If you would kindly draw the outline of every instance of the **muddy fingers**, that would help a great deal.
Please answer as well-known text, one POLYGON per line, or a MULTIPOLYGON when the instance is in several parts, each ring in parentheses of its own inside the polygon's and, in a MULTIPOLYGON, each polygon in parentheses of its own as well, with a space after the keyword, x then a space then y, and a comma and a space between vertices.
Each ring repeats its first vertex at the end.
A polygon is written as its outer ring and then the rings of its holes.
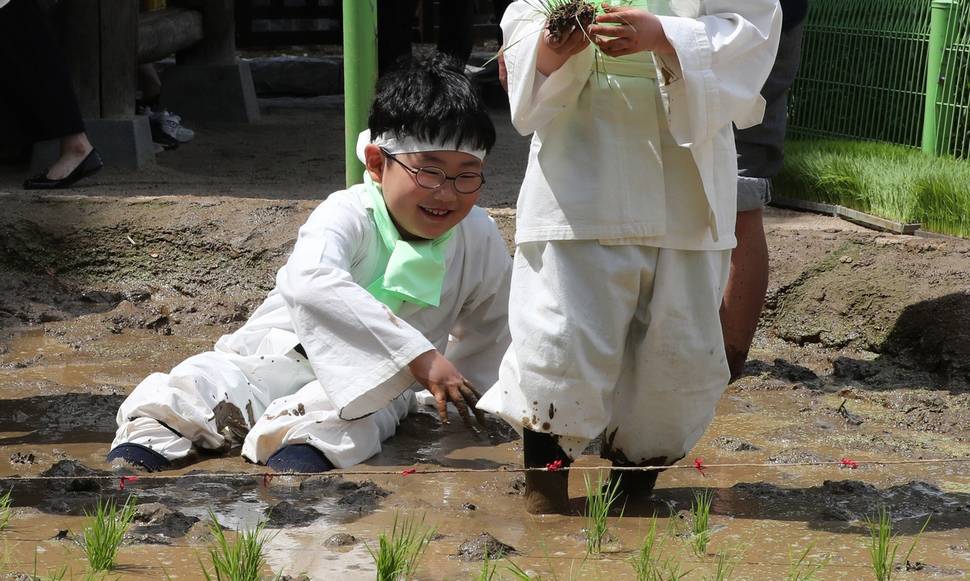
POLYGON ((483 411, 477 408, 478 402, 480 396, 469 381, 466 379, 460 389, 466 401, 471 408, 480 426, 485 427, 485 415, 483 411))

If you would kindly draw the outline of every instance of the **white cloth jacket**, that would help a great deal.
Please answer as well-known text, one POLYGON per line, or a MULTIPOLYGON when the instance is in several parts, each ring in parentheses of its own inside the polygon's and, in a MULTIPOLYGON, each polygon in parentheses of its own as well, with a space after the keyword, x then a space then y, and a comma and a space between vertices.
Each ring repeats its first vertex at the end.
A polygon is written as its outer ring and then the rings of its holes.
POLYGON ((497 377, 497 364, 508 345, 507 314, 511 260, 499 230, 485 211, 477 207, 460 223, 447 248, 447 268, 439 307, 423 309, 407 302, 396 316, 363 288, 379 276, 388 256, 370 217, 370 201, 363 186, 357 186, 333 194, 313 212, 302 228, 289 261, 278 271, 275 288, 242 328, 220 339, 215 349, 246 356, 260 351, 261 343, 272 340, 275 352, 283 353, 301 343, 318 381, 343 420, 359 418, 379 410, 415 382, 407 366, 417 356, 436 347, 476 386, 489 387, 497 377))
POLYGON ((778 0, 700 0, 691 16, 676 16, 664 0, 648 1, 649 8, 658 15, 677 56, 654 59, 666 119, 653 120, 655 106, 648 79, 612 76, 596 57, 593 45, 573 57, 546 78, 535 69, 544 16, 522 0, 507 9, 502 21, 513 125, 524 135, 534 133, 527 172, 519 197, 516 243, 549 240, 589 239, 635 241, 648 245, 695 250, 717 250, 733 247, 737 170, 732 123, 744 128, 761 122, 765 105, 759 92, 772 67, 780 33, 781 12, 778 0), (661 123, 678 145, 690 151, 704 194, 694 211, 701 214, 706 227, 703 232, 691 232, 689 243, 666 216, 662 188, 676 188, 680 185, 658 183, 658 167, 665 163, 658 144, 651 141, 661 123))

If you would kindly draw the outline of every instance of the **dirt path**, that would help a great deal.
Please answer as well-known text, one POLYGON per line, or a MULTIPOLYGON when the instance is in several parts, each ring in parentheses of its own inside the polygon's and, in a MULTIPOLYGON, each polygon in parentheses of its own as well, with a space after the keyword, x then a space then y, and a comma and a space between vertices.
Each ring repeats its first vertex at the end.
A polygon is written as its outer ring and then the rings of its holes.
MULTIPOLYGON (((111 471, 103 461, 120 401, 146 373, 169 368, 239 326, 267 292, 294 239, 298 227, 340 173, 336 163, 302 147, 307 118, 333 124, 333 112, 288 108, 257 127, 202 131, 196 148, 178 149, 179 168, 163 165, 149 174, 106 176, 98 184, 65 196, 31 197, 0 184, 0 447, 0 490, 13 486, 16 511, 3 539, 2 571, 31 572, 36 554, 40 574, 68 562, 79 575, 79 549, 71 540, 99 495, 118 494, 115 480, 99 486, 85 470, 111 471), (296 134, 289 153, 275 160, 239 143, 243 135, 296 134), (63 487, 17 480, 41 473, 79 476, 63 487), (219 168, 219 176, 197 179, 209 167, 219 168), (64 528, 69 540, 52 540, 64 528)), ((970 572, 970 464, 926 466, 727 469, 707 472, 671 471, 661 476, 655 501, 611 520, 615 537, 607 556, 583 563, 582 517, 529 517, 522 511, 521 482, 512 474, 404 477, 285 479, 275 479, 265 488, 259 476, 129 483, 146 507, 121 554, 123 578, 198 578, 198 556, 205 553, 203 521, 210 506, 228 526, 248 526, 267 518, 279 532, 269 546, 273 569, 322 579, 336 571, 349 578, 374 576, 365 545, 389 528, 396 511, 422 516, 439 528, 418 577, 465 579, 482 566, 455 559, 460 544, 486 530, 517 550, 516 564, 547 574, 626 578, 630 558, 656 511, 661 527, 681 531, 694 488, 709 487, 715 492, 713 541, 707 556, 692 555, 683 539, 671 535, 667 551, 698 579, 712 570, 715 551, 734 551, 739 560, 734 579, 776 579, 784 576, 792 546, 829 559, 821 579, 868 579, 864 518, 882 506, 890 507, 899 530, 910 536, 931 516, 906 578, 961 578, 970 572)), ((772 271, 768 305, 745 377, 725 394, 714 423, 693 454, 708 463, 970 458, 970 243, 877 234, 835 219, 773 210, 767 215, 772 271)), ((402 468, 416 464, 485 468, 517 464, 520 452, 514 434, 497 422, 477 436, 419 413, 368 466, 402 468)), ((484 203, 510 234, 519 164, 495 175, 484 203)), ((259 472, 233 456, 207 458, 180 471, 259 472)), ((502 159, 524 158, 523 142, 503 126, 502 159)), ((581 511, 582 480, 573 477, 571 493, 581 511)))

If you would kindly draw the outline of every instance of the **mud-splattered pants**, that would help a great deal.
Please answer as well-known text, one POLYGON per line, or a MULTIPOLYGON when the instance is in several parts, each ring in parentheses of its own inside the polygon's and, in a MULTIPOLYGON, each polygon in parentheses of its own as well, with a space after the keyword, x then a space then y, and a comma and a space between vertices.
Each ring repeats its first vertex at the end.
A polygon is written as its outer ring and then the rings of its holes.
POLYGON ((572 459, 580 455, 590 439, 604 434, 604 456, 632 464, 680 459, 692 448, 712 420, 715 407, 729 379, 718 312, 730 265, 730 251, 684 251, 636 245, 604 245, 597 241, 556 241, 519 244, 515 255, 509 317, 512 344, 500 367, 499 380, 480 401, 479 408, 499 415, 512 424, 538 432, 557 434, 562 447, 572 459))
POLYGON ((409 389, 378 412, 359 420, 347 421, 338 418, 338 412, 317 382, 306 358, 293 349, 282 355, 268 343, 260 354, 244 355, 217 350, 196 355, 177 365, 169 374, 153 373, 143 380, 122 404, 117 415, 118 428, 112 448, 127 441, 151 448, 171 461, 189 455, 193 445, 209 449, 221 449, 242 443, 242 455, 253 462, 263 463, 278 449, 289 444, 309 444, 322 451, 335 467, 344 468, 355 465, 380 452, 381 442, 393 435, 399 422, 415 405, 414 393, 409 389))

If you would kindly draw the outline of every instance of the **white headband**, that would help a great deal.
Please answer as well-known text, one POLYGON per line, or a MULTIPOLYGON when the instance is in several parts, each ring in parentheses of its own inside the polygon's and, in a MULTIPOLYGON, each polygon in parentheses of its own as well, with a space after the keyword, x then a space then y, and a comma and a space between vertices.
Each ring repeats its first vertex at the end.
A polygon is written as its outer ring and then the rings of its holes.
POLYGON ((364 130, 359 135, 356 148, 357 158, 365 164, 364 148, 369 144, 373 144, 386 150, 392 154, 401 154, 440 151, 456 151, 468 154, 484 161, 486 154, 485 150, 472 149, 466 146, 460 147, 454 142, 444 142, 434 143, 426 142, 412 136, 397 136, 386 133, 373 138, 368 130, 364 130))

